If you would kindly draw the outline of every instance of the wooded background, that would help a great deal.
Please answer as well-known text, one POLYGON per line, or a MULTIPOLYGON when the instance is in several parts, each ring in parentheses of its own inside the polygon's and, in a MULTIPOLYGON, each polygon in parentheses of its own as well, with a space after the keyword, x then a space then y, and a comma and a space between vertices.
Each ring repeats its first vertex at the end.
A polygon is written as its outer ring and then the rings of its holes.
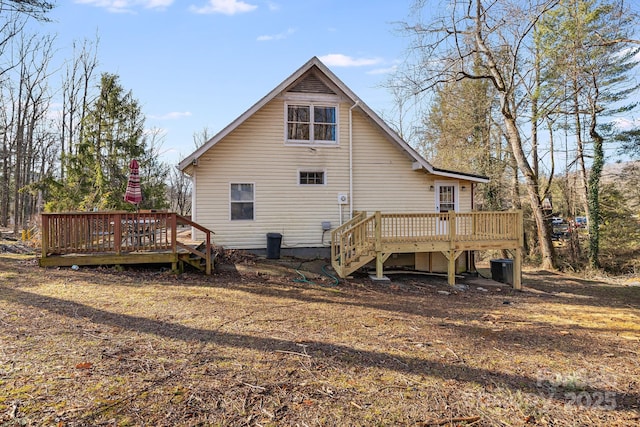
MULTIPOLYGON (((640 128, 636 122, 638 91, 637 75, 640 45, 637 39, 638 15, 627 2, 606 0, 449 0, 437 2, 417 0, 399 28, 408 41, 406 60, 386 84, 395 100, 397 109, 382 116, 434 166, 485 175, 492 180, 476 189, 476 208, 485 210, 524 209, 528 260, 545 268, 605 268, 625 272, 639 267, 640 164, 631 160, 640 157, 640 128), (588 217, 587 229, 570 233, 559 251, 549 219, 554 215, 569 221, 578 216, 588 217), (613 155, 629 160, 617 165, 606 164, 613 155)), ((161 131, 145 128, 145 117, 132 91, 121 86, 118 75, 99 71, 99 38, 77 41, 62 70, 53 71, 51 64, 56 51, 55 38, 46 34, 29 34, 26 23, 30 20, 45 21, 55 3, 39 0, 0 0, 0 125, 2 129, 0 176, 0 226, 14 228, 14 232, 35 226, 41 211, 132 209, 123 199, 130 159, 139 160, 143 193, 141 208, 170 209, 184 215, 190 213, 190 181, 175 168, 160 160, 161 131)), ((195 147, 210 136, 207 129, 193 134, 195 147)))

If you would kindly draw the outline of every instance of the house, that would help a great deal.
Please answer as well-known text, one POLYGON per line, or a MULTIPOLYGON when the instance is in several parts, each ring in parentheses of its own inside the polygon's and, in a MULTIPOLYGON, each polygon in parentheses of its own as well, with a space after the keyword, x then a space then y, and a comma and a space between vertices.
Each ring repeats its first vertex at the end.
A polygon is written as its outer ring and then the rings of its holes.
MULTIPOLYGON (((282 253, 306 256, 328 256, 332 231, 351 219, 354 212, 431 213, 472 211, 474 184, 489 182, 486 177, 436 168, 427 162, 317 58, 313 57, 243 114, 182 161, 178 167, 191 177, 193 184, 192 219, 215 232, 215 243, 226 248, 264 251, 267 246, 267 233, 282 234, 282 253)), ((395 254, 386 260, 387 264, 412 264, 423 270, 447 272, 447 256, 437 250, 430 253, 395 254)), ((458 257, 456 271, 467 268, 467 257, 458 257)))

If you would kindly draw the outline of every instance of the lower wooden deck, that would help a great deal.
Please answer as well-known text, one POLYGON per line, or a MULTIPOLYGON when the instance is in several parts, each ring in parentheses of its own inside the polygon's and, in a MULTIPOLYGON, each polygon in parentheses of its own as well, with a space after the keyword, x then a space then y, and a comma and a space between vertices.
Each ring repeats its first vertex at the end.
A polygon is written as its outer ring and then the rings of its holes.
MULTIPOLYGON (((180 253, 175 253, 171 251, 144 251, 140 252, 130 252, 117 254, 111 253, 73 254, 67 254, 48 256, 40 259, 39 264, 44 267, 57 266, 71 266, 76 265, 80 266, 95 265, 115 265, 157 263, 171 263, 178 262, 180 253)), ((186 250, 181 252, 188 253, 186 250)))
POLYGON ((120 212, 101 212, 42 214, 42 253, 38 263, 43 267, 54 266, 122 265, 141 264, 171 264, 173 271, 182 271, 185 262, 210 274, 213 267, 213 253, 211 241, 211 231, 188 219, 174 213, 149 211, 136 213, 120 212), (194 227, 204 232, 206 240, 200 244, 179 238, 178 224, 194 227))
POLYGON ((200 258, 194 257, 190 251, 184 249, 180 249, 176 252, 168 251, 148 251, 132 252, 117 254, 109 253, 99 254, 95 253, 91 254, 68 254, 44 257, 40 259, 39 265, 43 267, 70 267, 75 265, 80 266, 97 266, 104 265, 111 266, 132 265, 155 264, 170 264, 172 271, 180 272, 184 270, 185 263, 201 269, 199 264, 200 258))

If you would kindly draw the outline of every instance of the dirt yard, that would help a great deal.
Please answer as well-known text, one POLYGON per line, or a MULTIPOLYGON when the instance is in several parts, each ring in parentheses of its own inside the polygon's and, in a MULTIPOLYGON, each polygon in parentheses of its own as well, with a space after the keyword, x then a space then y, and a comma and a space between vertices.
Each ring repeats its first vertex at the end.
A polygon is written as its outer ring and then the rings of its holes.
POLYGON ((236 256, 211 277, 194 272, 176 276, 159 268, 118 271, 112 268, 40 269, 31 254, 0 252, 0 426, 130 426, 287 425, 310 426, 381 425, 441 426, 631 426, 640 424, 640 287, 637 279, 616 282, 583 280, 544 271, 525 271, 522 293, 488 280, 459 281, 466 285, 452 290, 441 277, 394 275, 390 284, 375 284, 364 276, 338 281, 319 273, 323 263, 273 262, 236 256))

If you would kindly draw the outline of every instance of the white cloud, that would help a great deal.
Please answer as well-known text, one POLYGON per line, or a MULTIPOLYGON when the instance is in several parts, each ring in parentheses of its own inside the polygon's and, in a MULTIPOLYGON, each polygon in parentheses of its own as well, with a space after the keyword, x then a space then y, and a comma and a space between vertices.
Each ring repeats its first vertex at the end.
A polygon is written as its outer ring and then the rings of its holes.
POLYGON ((268 41, 285 39, 296 32, 296 29, 292 28, 290 28, 286 31, 278 34, 272 35, 262 35, 257 37, 257 41, 268 41))
POLYGON ((189 117, 193 114, 190 112, 170 112, 165 114, 159 115, 149 115, 148 117, 152 119, 159 120, 174 120, 186 117, 189 117))
POLYGON ((379 64, 383 60, 380 58, 354 58, 346 55, 340 54, 327 54, 318 58, 327 66, 343 67, 354 67, 374 65, 379 64))
POLYGON ((105 8, 110 12, 119 13, 133 13, 135 8, 154 9, 165 9, 172 4, 173 4, 174 0, 75 0, 75 3, 92 5, 96 7, 105 8))
POLYGON ((378 68, 367 72, 367 74, 371 75, 392 74, 397 71, 398 67, 397 65, 393 65, 393 66, 386 68, 378 68))
POLYGON ((270 11, 275 11, 280 10, 281 6, 280 4, 273 2, 268 2, 268 7, 270 11))
POLYGON ((220 13, 228 15, 232 15, 241 13, 254 11, 259 6, 246 3, 241 0, 208 0, 207 5, 200 7, 190 6, 191 11, 198 14, 209 14, 220 13))

